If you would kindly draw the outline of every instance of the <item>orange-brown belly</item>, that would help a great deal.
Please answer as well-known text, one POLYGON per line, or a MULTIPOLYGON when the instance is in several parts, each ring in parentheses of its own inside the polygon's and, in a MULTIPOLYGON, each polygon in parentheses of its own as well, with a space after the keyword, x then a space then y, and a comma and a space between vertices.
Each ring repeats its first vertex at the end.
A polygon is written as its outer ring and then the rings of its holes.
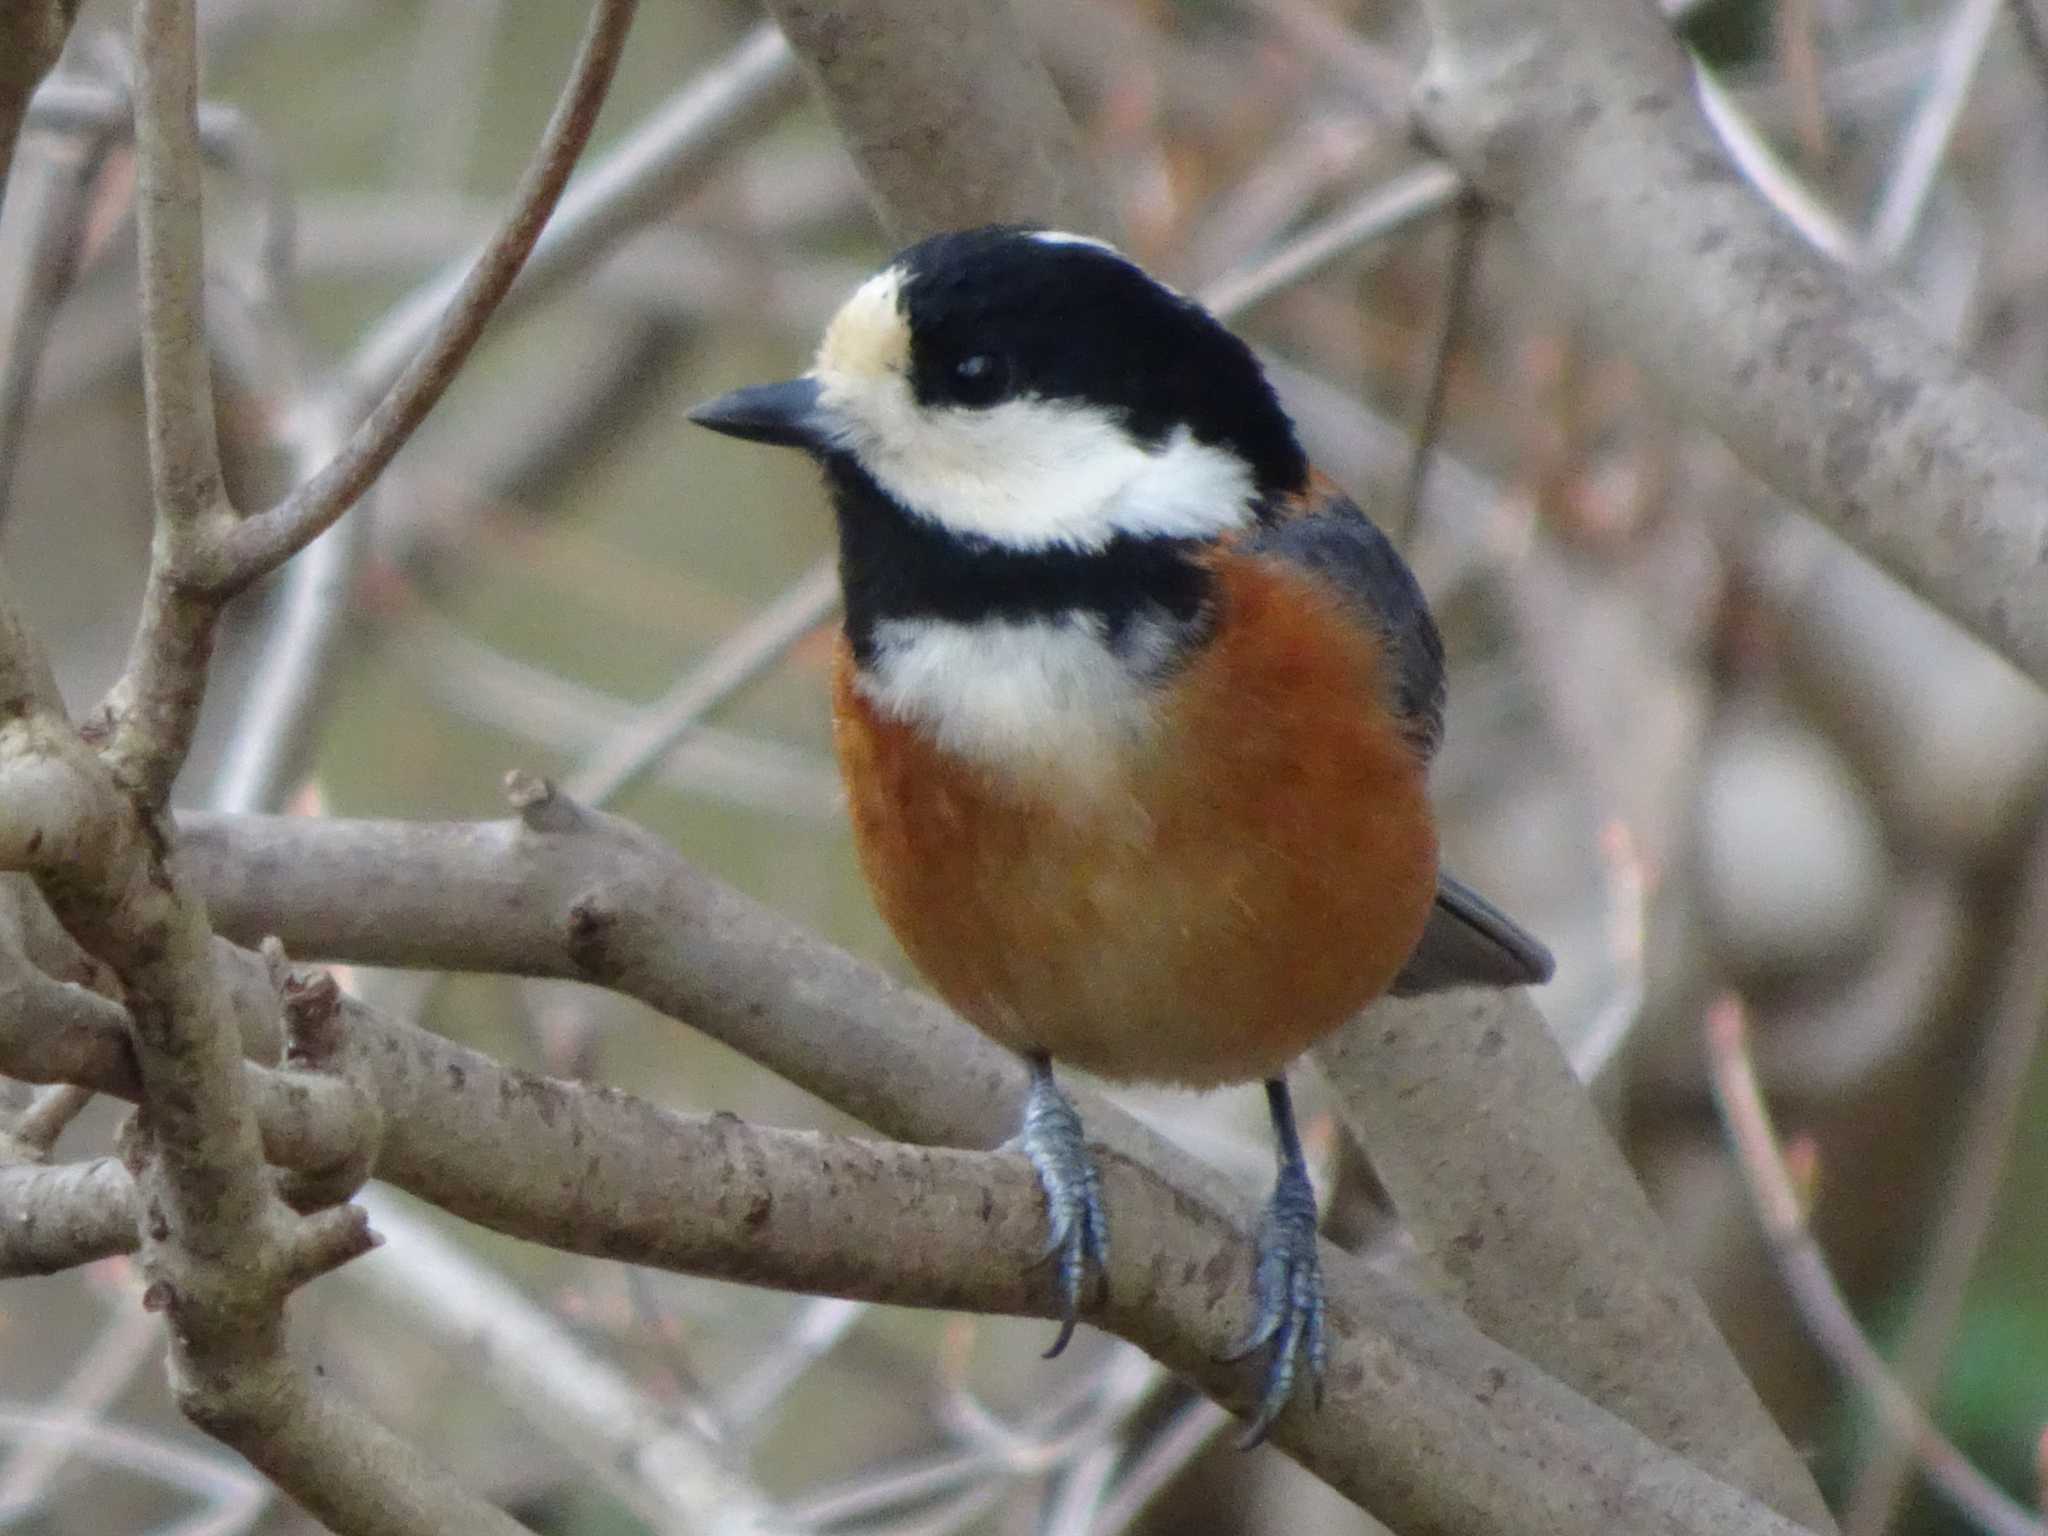
POLYGON ((835 734, 861 860, 880 909, 915 965, 949 1004, 1002 1044, 1037 1050, 1108 1076, 1207 1086, 1268 1076, 1384 990, 1414 948, 1434 898, 1436 849, 1420 760, 1385 705, 1377 644, 1342 617, 1309 580, 1237 560, 1219 569, 1225 618, 1218 635, 1164 691, 1156 732, 1105 781, 1089 786, 1000 775, 938 748, 928 735, 878 711, 857 687, 843 642, 835 679, 835 734))

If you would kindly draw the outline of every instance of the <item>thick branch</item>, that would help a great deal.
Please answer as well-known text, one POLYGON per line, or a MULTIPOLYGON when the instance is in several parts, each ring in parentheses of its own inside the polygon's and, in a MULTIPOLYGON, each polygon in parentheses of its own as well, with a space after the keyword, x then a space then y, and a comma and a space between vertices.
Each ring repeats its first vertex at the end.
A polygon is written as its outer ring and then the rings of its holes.
POLYGON ((1736 175, 1697 105, 1685 57, 1655 10, 1623 0, 1429 0, 1434 46, 1417 104, 1425 129, 1482 193, 1507 214, 1558 282, 1671 399, 1677 414, 1717 432, 1749 468, 2041 682, 2048 682, 2048 431, 1937 345, 1882 290, 1846 275, 1809 250, 1736 175))
MULTIPOLYGON (((431 970, 468 970, 591 982, 617 990, 726 1043, 884 1134, 919 1142, 970 1147, 995 1144, 1013 1129, 1026 1078, 1020 1064, 936 1003, 708 876, 633 824, 556 799, 528 810, 531 821, 455 824, 196 815, 181 818, 180 873, 204 894, 220 932, 252 945, 274 932, 292 954, 324 960, 431 970)), ((1215 1170, 1173 1147, 1098 1096, 1078 1095, 1092 1136, 1228 1207, 1243 1195, 1215 1170)))
POLYGON ((133 1181, 115 1159, 101 1157, 92 1161, 45 1166, 33 1164, 0 1165, 0 1278, 57 1273, 113 1254, 133 1251, 137 1242, 137 1203, 133 1181))
POLYGON ((1316 1049, 1316 1056, 1417 1247, 1449 1278, 1461 1307, 1479 1326, 1655 1439, 1766 1498, 1787 1515, 1819 1530, 1832 1529, 1831 1517, 1804 1464, 1770 1419, 1676 1258, 1661 1225, 1545 1023, 1524 992, 1471 992, 1427 1000, 1386 999, 1316 1049))
POLYGON ((1114 234, 1116 218, 1079 155, 1077 136, 1037 51, 1006 0, 767 0, 862 174, 883 226, 900 239, 995 221, 1028 221, 1097 234, 1114 234))
MULTIPOLYGON (((1033 1173, 1022 1159, 747 1126, 733 1117, 677 1115, 611 1090, 530 1077, 433 1035, 351 1007, 347 1022, 390 1121, 377 1172, 434 1203, 510 1234, 579 1252, 718 1277, 900 1304, 1043 1315, 1051 1308, 1041 1265, 1042 1214, 1033 1173)), ((1283 1418, 1279 1439, 1317 1473, 1406 1530, 1564 1535, 1614 1530, 1790 1536, 1796 1528, 1622 1425, 1478 1333, 1469 1323, 1334 1248, 1325 1248, 1335 1364, 1325 1407, 1283 1418)), ((1241 1325, 1249 1293, 1246 1230, 1209 1200, 1119 1156, 1105 1160, 1106 1189, 1120 1237, 1099 1322, 1193 1377, 1227 1403, 1249 1400, 1253 1371, 1217 1360, 1241 1325)), ((319 1421, 293 1414, 294 1434, 253 1457, 283 1482, 317 1462, 298 1437, 319 1421)), ((258 1386, 303 1391, 264 1368, 258 1386)), ((297 1480, 285 1484, 321 1512, 297 1480)))
MULTIPOLYGON (((940 1009, 693 870, 664 846, 625 823, 553 802, 566 824, 543 830, 512 823, 446 826, 259 818, 190 818, 183 869, 214 901, 217 918, 231 932, 285 922, 288 943, 301 952, 373 964, 497 971, 585 979, 616 987, 745 1051, 829 1101, 890 1133, 921 1141, 987 1143, 1011 1123, 1021 1074, 1013 1062, 940 1009)), ((1166 1172, 1177 1185, 1234 1210, 1238 1198, 1213 1172, 1166 1148, 1104 1103, 1088 1102, 1083 1111, 1096 1138, 1166 1172)), ((429 1122, 427 1104, 385 1100, 398 1145, 429 1122)), ((1770 1461, 1733 1430, 1723 1451, 1733 1476, 1770 1461)), ((1689 1422, 1656 1425, 1686 1447, 1718 1453, 1707 1429, 1689 1422)), ((437 1180, 415 1192, 498 1226, 506 1213, 464 1209, 437 1180)), ((1769 1486, 1789 1503, 1798 1481, 1782 1476, 1769 1486)), ((495 1157, 531 1156, 506 1145, 495 1157)))

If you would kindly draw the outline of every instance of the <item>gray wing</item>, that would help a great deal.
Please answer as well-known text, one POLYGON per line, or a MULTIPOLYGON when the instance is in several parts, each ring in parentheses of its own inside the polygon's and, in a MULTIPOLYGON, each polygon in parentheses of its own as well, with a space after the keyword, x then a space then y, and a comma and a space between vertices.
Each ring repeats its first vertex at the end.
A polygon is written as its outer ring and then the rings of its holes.
POLYGON ((1412 996, 1465 987, 1504 987, 1542 984, 1552 977, 1555 962, 1547 947, 1487 900, 1445 872, 1439 871, 1437 898, 1420 941, 1389 989, 1393 996, 1412 996))
MULTIPOLYGON (((1442 640, 1415 577, 1391 542, 1355 504, 1334 489, 1318 485, 1247 542, 1249 551, 1289 559, 1309 570, 1342 595, 1378 630, 1394 668, 1392 701, 1423 757, 1432 756, 1441 740, 1446 688, 1442 640)), ((1439 872, 1438 896, 1420 942, 1389 990, 1400 997, 1465 987, 1498 987, 1539 984, 1550 979, 1555 965, 1548 948, 1503 912, 1447 873, 1439 872)))
POLYGON ((1393 667, 1393 704, 1423 756, 1432 756, 1441 740, 1446 688, 1442 641, 1418 582, 1394 546, 1364 512, 1340 493, 1317 486, 1313 506, 1297 500, 1283 520, 1267 525, 1246 542, 1249 552, 1283 557, 1313 572, 1343 596, 1379 633, 1393 667))

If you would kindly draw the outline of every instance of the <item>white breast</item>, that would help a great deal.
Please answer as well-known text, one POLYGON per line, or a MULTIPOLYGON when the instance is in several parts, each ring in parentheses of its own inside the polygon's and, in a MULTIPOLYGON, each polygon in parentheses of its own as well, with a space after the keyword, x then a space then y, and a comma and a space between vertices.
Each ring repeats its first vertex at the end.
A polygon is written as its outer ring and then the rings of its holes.
MULTIPOLYGON (((1111 648, 1102 620, 1090 614, 1073 613, 1042 619, 964 623, 927 619, 886 620, 876 627, 874 660, 859 673, 857 685, 878 709, 929 732, 942 747, 1002 777, 1028 782, 1057 778, 1082 788, 1105 788, 1151 736, 1157 724, 1156 692, 1143 657, 1111 648)), ((1161 631, 1160 644, 1137 649, 1163 652, 1170 639, 1161 631)))

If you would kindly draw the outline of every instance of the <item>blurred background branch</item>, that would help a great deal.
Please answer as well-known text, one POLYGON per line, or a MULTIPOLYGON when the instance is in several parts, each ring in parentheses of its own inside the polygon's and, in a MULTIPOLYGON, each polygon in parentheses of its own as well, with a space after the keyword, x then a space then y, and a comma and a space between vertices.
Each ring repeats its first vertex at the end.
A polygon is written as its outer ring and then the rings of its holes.
MULTIPOLYGON (((1915 1485, 1812 1353, 1759 1243, 1697 1056, 1697 1019, 1732 981, 1751 1006, 1748 1060, 1812 1171, 1803 1229, 1871 1341, 1911 1338, 1896 1371, 1961 1456, 2033 1506, 2048 1396, 2037 1211, 2047 1185, 2028 981, 2048 706, 2021 675, 1740 473, 1702 426, 2032 666, 2027 518, 2034 468, 2015 458, 1966 505, 1914 478, 1913 442, 2014 448, 2038 435, 1922 344, 1881 355, 1930 389, 1903 428, 1856 435, 1858 364, 1830 341, 1897 337, 1900 309, 2029 412, 2045 395, 2048 115, 2021 10, 1966 1, 1867 11, 1811 0, 1707 0, 1664 32, 1588 0, 1490 16, 1325 0, 1164 7, 1137 0, 904 5, 850 27, 838 6, 776 5, 790 38, 743 6, 642 16, 601 133, 457 385, 355 513, 225 611, 180 798, 216 809, 475 816, 508 762, 590 778, 655 838, 608 868, 436 842, 452 829, 191 820, 187 864, 217 923, 388 966, 344 981, 500 1061, 620 1083, 674 1108, 982 1146, 1007 1122, 1014 1067, 861 961, 896 962, 860 892, 838 816, 819 699, 828 535, 806 476, 684 438, 675 404, 799 364, 826 312, 899 234, 997 215, 1120 233, 1136 256, 1236 317, 1269 359, 1316 457, 1394 525, 1414 469, 1415 401, 1441 397, 1412 546, 1454 651, 1452 736, 1436 782, 1450 853, 1535 919, 1565 965, 1540 1004, 1762 1397, 1863 1531, 1962 1529, 1915 1485), (1452 205, 1470 178, 1493 204, 1460 324, 1442 334, 1452 205), (599 890, 620 914, 610 952, 573 948, 561 916, 599 890), (1527 78, 1479 67, 1527 36, 1577 40, 1527 78), (1743 210, 1759 196, 1844 272, 1812 268, 1743 210), (1407 142, 1408 94, 1430 48, 1436 151, 1407 142), (1517 117, 1598 75, 1603 115, 1517 117), (1622 203, 1661 143, 1691 156, 1639 206, 1622 203), (410 850, 447 880, 379 881, 410 850), (1741 236, 1707 251, 1685 243, 1717 220, 1741 236), (892 47, 906 18, 948 46, 892 47), (667 845, 722 879, 673 875, 667 845)), ((1099 1336, 1041 1367, 1042 1328, 787 1298, 448 1229, 438 1244, 397 1216, 388 1248, 293 1301, 294 1334, 339 1390, 531 1528, 592 1536, 709 1522, 831 1532, 1377 1529, 1283 1457, 1210 1455, 1220 1412, 1125 1343, 1099 1336)), ((459 0, 299 7, 210 0, 199 15, 206 319, 223 495, 274 507, 331 458, 417 352, 491 229, 581 20, 459 0)), ((63 56, 64 7, 6 7, 33 47, 0 49, 11 175, 0 217, 0 549, 11 688, 89 702, 118 680, 151 530, 138 424, 133 53, 89 6, 63 56)), ((0 1290, 0 1508, 39 1531, 304 1529, 304 1518, 184 1426, 158 1373, 134 1370, 130 1259, 0 1290)), ((1 1268, 63 1270, 137 1243, 134 1180, 109 1153, 136 1076, 124 984, 9 885, 0 924, 0 1072, 0 1123, 1 1268)), ((1663 1283, 1624 1262, 1515 1293, 1516 1223, 1540 1225, 1539 1185, 1464 1190, 1508 1140, 1484 1109, 1461 1113, 1432 1205, 1362 1103, 1309 1096, 1332 1235, 1428 1279, 1388 1222, 1387 1189, 1442 1278, 1501 1295, 1524 1353, 1600 1375, 1601 1301, 1663 1283)), ((1253 1104, 1142 1093, 1087 1100, 1092 1127, 1234 1221, 1264 1168, 1253 1104)), ((266 1155, 344 1191, 373 1133, 344 1073, 244 1068, 266 1155)), ((220 987, 258 1062, 275 1061, 281 1009, 262 961, 220 946, 220 987)), ((1745 1408, 1705 1438, 1785 1451, 1745 1408)), ((1576 1379, 1619 1411, 1643 1382, 1576 1379)), ((1592 1210, 1579 1241, 1636 1253, 1592 1210)))

